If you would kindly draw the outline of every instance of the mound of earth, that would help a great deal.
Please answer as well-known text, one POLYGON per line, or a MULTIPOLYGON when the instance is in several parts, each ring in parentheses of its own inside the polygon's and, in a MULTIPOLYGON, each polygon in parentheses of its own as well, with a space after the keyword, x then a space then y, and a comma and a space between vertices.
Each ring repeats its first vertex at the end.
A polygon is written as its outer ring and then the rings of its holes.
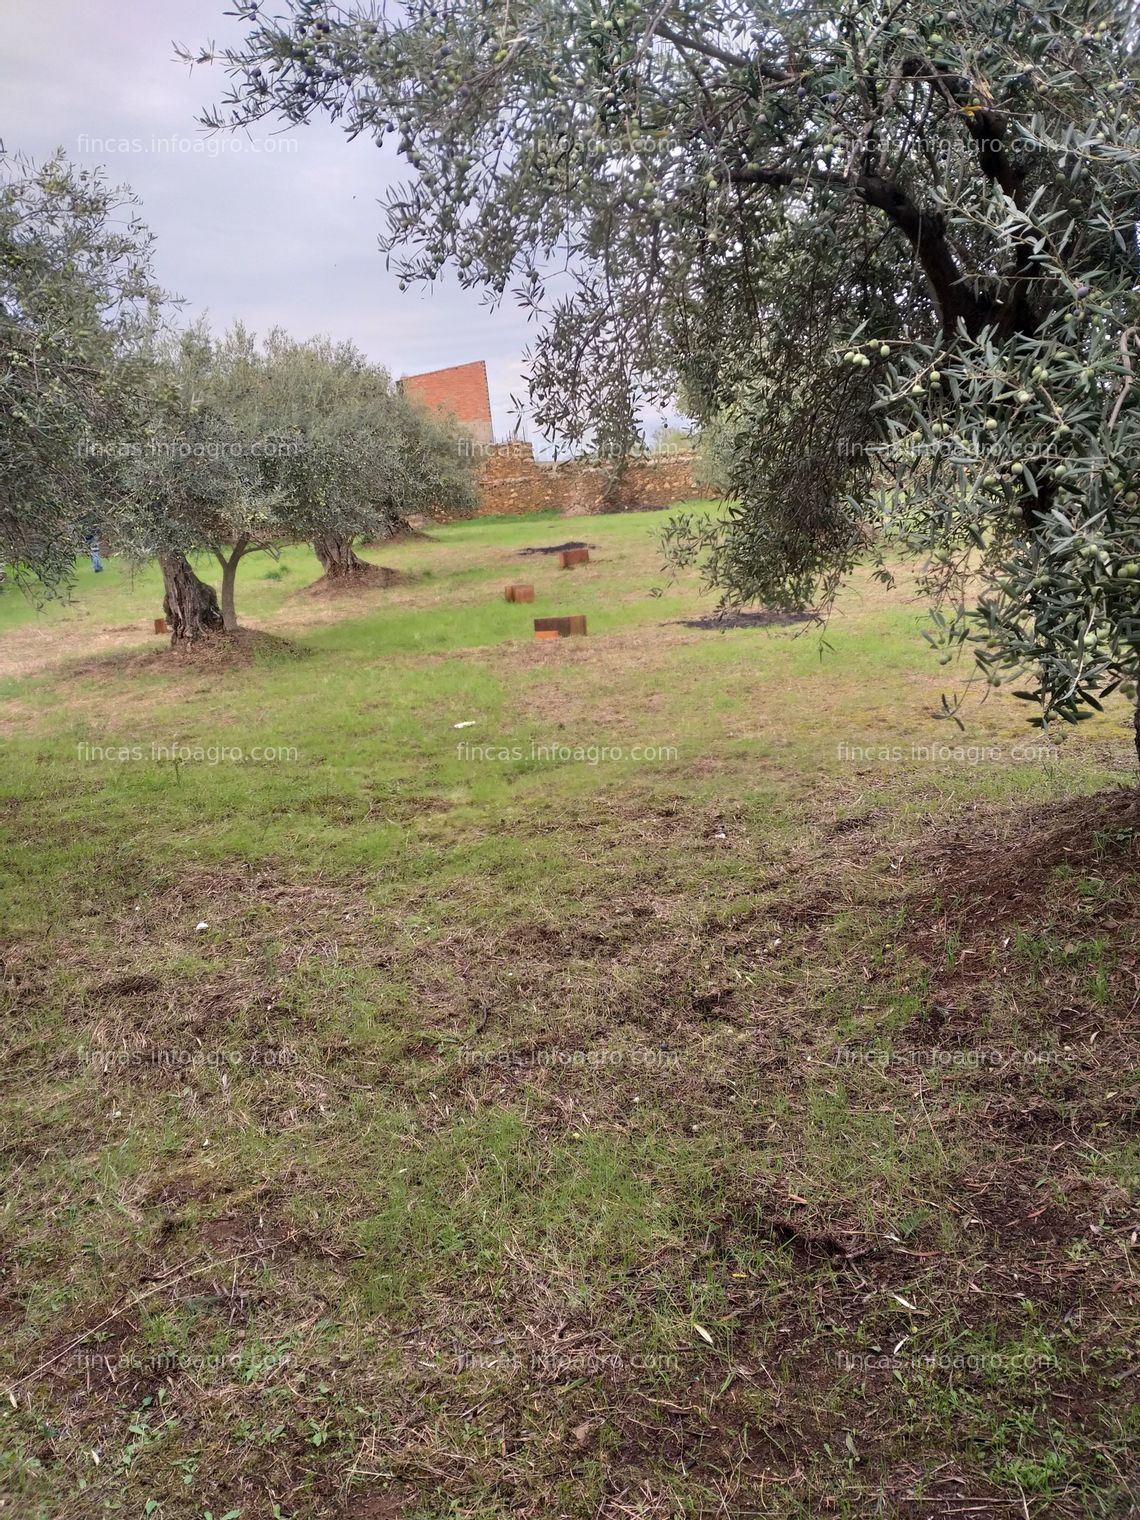
POLYGON ((303 658, 306 652, 303 648, 282 637, 255 629, 240 628, 232 633, 216 634, 207 639, 193 643, 183 643, 164 652, 198 665, 228 667, 266 660, 290 660, 303 658))
POLYGON ((173 662, 195 670, 245 667, 255 662, 304 658, 306 651, 290 641, 259 630, 240 628, 232 633, 215 633, 202 640, 174 645, 165 640, 160 648, 142 652, 130 651, 82 661, 69 665, 66 673, 72 680, 106 676, 110 673, 137 674, 162 670, 169 671, 173 662))
POLYGON ((936 886, 939 897, 972 923, 1002 923, 1018 912, 1038 912, 1047 887, 1059 866, 1073 873, 1093 872, 1098 880, 1134 879, 1140 856, 1140 789, 1120 787, 1090 795, 979 813, 967 823, 934 836, 924 855, 924 876, 936 886))
MULTIPOLYGON (((325 575, 303 589, 303 595, 317 597, 333 596, 338 597, 357 594, 409 583, 412 578, 389 567, 368 564, 361 571, 348 575, 329 576, 325 575)), ((387 544, 393 540, 384 540, 387 544)))

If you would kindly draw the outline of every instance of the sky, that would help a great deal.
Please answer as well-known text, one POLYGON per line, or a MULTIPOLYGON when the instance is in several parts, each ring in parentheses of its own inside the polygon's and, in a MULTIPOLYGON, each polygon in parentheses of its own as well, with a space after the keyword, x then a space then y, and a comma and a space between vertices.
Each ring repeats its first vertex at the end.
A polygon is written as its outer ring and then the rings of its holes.
MULTIPOLYGON (((279 324, 299 338, 321 333, 350 341, 397 376, 485 358, 496 437, 505 438, 516 424, 509 397, 525 395, 523 355, 537 331, 509 301, 490 311, 476 291, 462 291, 453 280, 401 292, 378 247, 383 190, 404 175, 394 152, 361 140, 351 142, 327 120, 297 128, 269 122, 246 134, 209 136, 195 118, 224 94, 225 77, 220 67, 189 67, 175 57, 175 44, 236 41, 242 33, 223 0, 0 0, 0 139, 8 151, 41 159, 60 147, 79 165, 104 165, 112 182, 129 184, 141 201, 140 214, 157 236, 155 267, 160 285, 183 298, 185 321, 204 313, 217 330, 240 318, 257 333, 279 324)), ((522 436, 540 441, 524 421, 522 436)))

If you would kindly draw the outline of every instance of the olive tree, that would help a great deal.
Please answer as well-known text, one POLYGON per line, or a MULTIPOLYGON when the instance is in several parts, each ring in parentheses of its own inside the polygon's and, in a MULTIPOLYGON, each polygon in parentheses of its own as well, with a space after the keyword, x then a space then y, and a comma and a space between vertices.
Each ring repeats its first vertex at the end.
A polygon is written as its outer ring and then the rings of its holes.
POLYGON ((142 531, 121 471, 121 443, 135 434, 145 349, 159 322, 163 299, 151 273, 152 237, 136 215, 129 191, 111 188, 99 171, 79 170, 58 155, 39 166, 0 150, 0 563, 7 563, 16 579, 48 592, 67 584, 87 536, 103 531, 122 545, 142 531))
POLYGON ((410 407, 383 370, 350 345, 321 338, 301 342, 276 329, 262 341, 239 324, 217 338, 201 322, 156 353, 153 413, 144 437, 132 445, 135 491, 156 524, 149 552, 156 553, 164 574, 165 604, 174 643, 237 628, 236 583, 240 563, 249 553, 309 539, 330 577, 362 573, 368 568, 352 551, 354 536, 385 537, 409 510, 434 502, 461 510, 474 504, 471 479, 454 436, 410 407), (221 567, 220 597, 194 573, 188 555, 208 551, 221 567))
POLYGON ((175 646, 237 628, 234 592, 238 563, 251 548, 270 544, 279 529, 276 457, 291 441, 260 432, 250 419, 247 397, 234 404, 234 370, 250 359, 251 340, 240 327, 218 340, 201 321, 189 330, 165 339, 153 349, 149 406, 134 436, 122 443, 130 489, 149 531, 131 548, 137 557, 157 557, 164 579, 164 608, 175 646), (218 559, 222 570, 221 597, 195 573, 189 556, 204 550, 218 559))
POLYGON ((535 373, 540 411, 549 421, 627 435, 637 393, 667 396, 683 386, 701 423, 729 412, 736 504, 703 539, 728 594, 766 586, 801 598, 833 589, 855 542, 883 532, 926 559, 930 589, 940 603, 935 641, 973 654, 977 674, 991 683, 1017 679, 1042 719, 1078 717, 1138 670, 1138 396, 1133 384, 1138 325, 1135 217, 1140 203, 1135 31, 1131 10, 1110 0, 961 0, 946 10, 909 0, 818 7, 768 0, 679 0, 649 7, 630 0, 435 0, 407 5, 292 0, 276 18, 238 0, 248 35, 223 56, 231 88, 210 119, 222 127, 277 113, 295 122, 324 111, 353 133, 393 139, 411 174, 389 197, 384 245, 406 281, 435 278, 446 265, 499 298, 512 287, 546 317, 535 373), (830 409, 840 364, 856 376, 876 438, 854 439, 793 533, 766 528, 793 430, 815 416, 804 382, 790 418, 761 437, 749 419, 779 412, 759 391, 769 319, 790 308, 817 335, 815 398, 830 409))
POLYGON ((265 341, 262 422, 293 440, 296 446, 284 451, 277 474, 289 525, 296 538, 310 538, 325 575, 332 581, 357 581, 374 570, 354 552, 354 539, 387 540, 405 527, 409 515, 438 508, 458 515, 472 511, 476 504, 473 474, 455 427, 409 402, 384 369, 368 361, 353 345, 320 339, 300 343, 277 331, 265 341))

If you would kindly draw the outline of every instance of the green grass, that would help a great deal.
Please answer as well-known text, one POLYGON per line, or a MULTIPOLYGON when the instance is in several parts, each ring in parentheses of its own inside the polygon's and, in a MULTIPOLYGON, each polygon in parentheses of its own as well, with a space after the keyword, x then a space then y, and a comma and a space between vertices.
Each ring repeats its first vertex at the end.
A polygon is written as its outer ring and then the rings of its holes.
POLYGON ((1021 705, 998 693, 965 712, 965 735, 934 719, 944 675, 923 654, 920 606, 857 576, 828 629, 696 630, 680 621, 711 610, 691 574, 667 583, 653 535, 665 514, 461 522, 369 556, 402 572, 400 585, 335 602, 305 593, 318 567, 303 547, 242 566, 239 614, 304 651, 236 666, 174 660, 147 631, 160 599, 155 572, 79 571, 73 604, 43 611, 0 595, 0 669, 4 1063, 0 1384, 0 1512, 29 1517, 381 1517, 961 1514, 963 1494, 992 1513, 1103 1517, 1127 1512, 1134 1428, 1123 1392, 1137 1324, 1129 1254, 1135 1192, 1136 810, 1126 764, 1129 713, 1115 706, 1046 760, 1025 761, 1021 705), (574 538, 594 545, 590 566, 568 573, 520 548, 574 538), (535 644, 532 616, 584 611, 590 637, 535 644), (534 607, 503 602, 504 584, 533 580, 534 607), (977 747, 929 759, 921 745, 977 747))

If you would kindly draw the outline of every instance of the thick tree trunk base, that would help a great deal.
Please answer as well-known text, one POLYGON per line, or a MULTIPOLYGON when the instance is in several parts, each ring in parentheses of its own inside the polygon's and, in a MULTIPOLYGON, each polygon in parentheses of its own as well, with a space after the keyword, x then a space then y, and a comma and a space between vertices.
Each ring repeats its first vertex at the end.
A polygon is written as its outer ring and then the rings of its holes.
POLYGON ((324 536, 313 540, 314 550, 324 571, 323 576, 306 589, 310 594, 319 595, 387 587, 404 581, 406 577, 396 570, 362 560, 354 552, 352 539, 324 536))
POLYGON ((306 594, 313 596, 350 596, 356 593, 368 592, 408 582, 409 577, 394 569, 361 561, 359 570, 332 575, 325 574, 305 588, 306 594))
POLYGON ((209 638, 223 630, 223 621, 217 595, 212 587, 197 577, 184 553, 160 554, 159 560, 164 582, 164 612, 171 635, 171 646, 175 647, 209 638))
POLYGON ((321 536, 313 540, 313 547, 327 579, 332 580, 347 577, 360 577, 373 568, 355 554, 352 539, 333 536, 321 536))

